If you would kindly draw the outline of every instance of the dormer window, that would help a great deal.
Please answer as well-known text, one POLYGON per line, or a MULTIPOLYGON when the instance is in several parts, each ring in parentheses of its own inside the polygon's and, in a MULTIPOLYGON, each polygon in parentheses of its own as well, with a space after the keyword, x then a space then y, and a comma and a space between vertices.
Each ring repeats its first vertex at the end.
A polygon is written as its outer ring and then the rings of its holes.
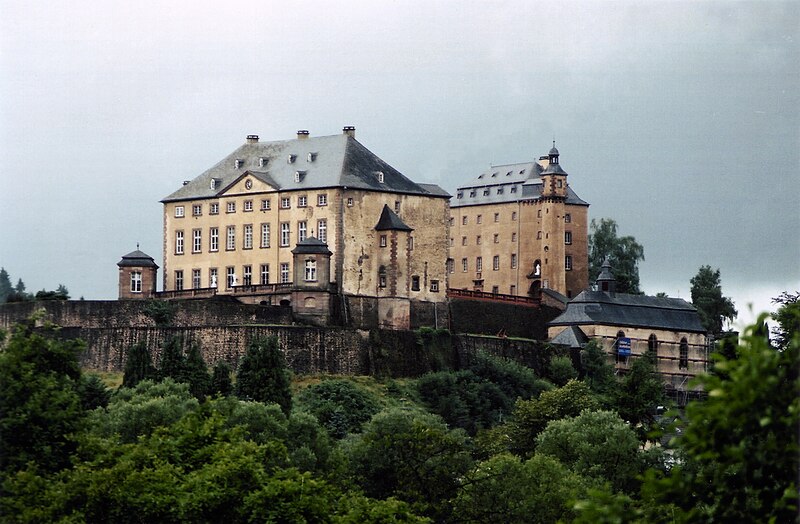
POLYGON ((289 154, 287 158, 287 163, 291 164, 295 162, 296 158, 296 155, 292 154, 289 154))
POLYGON ((516 186, 512 186, 510 191, 512 192, 510 193, 515 193, 517 192, 517 188, 516 186))
POLYGON ((485 175, 484 174, 480 174, 482 175, 479 175, 478 179, 483 179, 485 175))
POLYGON ((490 190, 489 188, 485 188, 483 191, 483 196, 488 196, 490 194, 490 190))
POLYGON ((234 168, 237 169, 241 168, 243 166, 244 162, 242 159, 235 159, 234 164, 234 168))
POLYGON ((310 163, 315 161, 317 157, 317 153, 315 152, 309 152, 307 156, 307 162, 309 162, 310 163))
POLYGON ((457 199, 462 199, 463 197, 463 192, 459 191, 457 194, 457 199))
POLYGON ((221 183, 221 179, 217 178, 212 178, 210 181, 210 189, 215 190, 220 183, 221 183))
POLYGON ((471 190, 469 196, 469 197, 474 198, 476 196, 476 192, 475 190, 471 190))
POLYGON ((512 171, 510 171, 506 173, 506 176, 510 176, 512 175, 512 171))
POLYGON ((499 172, 495 172, 493 173, 492 173, 491 177, 493 178, 497 177, 498 173, 499 172))
POLYGON ((294 177, 294 178, 295 183, 298 183, 302 181, 305 176, 306 172, 304 171, 296 171, 294 177))
POLYGON ((268 158, 266 157, 259 157, 259 167, 264 167, 266 166, 268 162, 268 158))
POLYGON ((377 178, 379 183, 384 183, 384 173, 381 171, 376 171, 375 174, 377 178))

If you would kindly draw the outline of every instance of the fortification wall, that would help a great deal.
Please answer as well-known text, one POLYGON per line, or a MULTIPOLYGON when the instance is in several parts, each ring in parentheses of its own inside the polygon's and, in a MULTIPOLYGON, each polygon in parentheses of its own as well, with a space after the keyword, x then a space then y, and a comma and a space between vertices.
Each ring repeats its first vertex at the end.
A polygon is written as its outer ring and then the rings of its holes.
POLYGON ((508 336, 519 337, 540 340, 547 340, 547 323, 556 318, 562 311, 551 306, 529 307, 522 306, 511 303, 464 299, 450 298, 450 330, 454 333, 476 333, 492 335, 503 333, 508 336))

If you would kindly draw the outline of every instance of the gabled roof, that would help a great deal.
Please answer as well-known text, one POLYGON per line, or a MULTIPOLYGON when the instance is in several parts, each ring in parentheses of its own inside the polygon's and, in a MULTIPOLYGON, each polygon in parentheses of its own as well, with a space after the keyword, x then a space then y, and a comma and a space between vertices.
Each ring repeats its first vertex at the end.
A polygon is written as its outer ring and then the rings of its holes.
POLYGON ((550 340, 551 344, 566 346, 570 348, 581 348, 588 342, 588 338, 578 326, 568 326, 557 335, 550 340))
POLYGON ((551 322, 549 326, 575 326, 595 324, 672 330, 679 331, 705 333, 699 315, 694 307, 683 299, 664 297, 658 297, 586 290, 581 293, 567 304, 566 310, 551 322))
POLYGON ((123 256, 120 262, 117 263, 118 267, 155 267, 157 270, 159 266, 154 262, 154 259, 145 253, 137 249, 134 251, 123 256))
POLYGON ((413 229, 404 223, 400 217, 395 213, 385 204, 382 210, 381 215, 375 229, 379 231, 384 230, 414 231, 413 229))
POLYGON ((248 141, 216 164, 162 200, 165 202, 215 197, 247 172, 273 187, 286 191, 330 187, 342 187, 389 192, 426 195, 445 198, 449 195, 437 186, 417 184, 375 155, 351 136, 342 134, 271 142, 248 141), (295 175, 298 171, 304 173, 298 182, 295 175), (211 180, 216 178, 218 182, 212 187, 211 180))

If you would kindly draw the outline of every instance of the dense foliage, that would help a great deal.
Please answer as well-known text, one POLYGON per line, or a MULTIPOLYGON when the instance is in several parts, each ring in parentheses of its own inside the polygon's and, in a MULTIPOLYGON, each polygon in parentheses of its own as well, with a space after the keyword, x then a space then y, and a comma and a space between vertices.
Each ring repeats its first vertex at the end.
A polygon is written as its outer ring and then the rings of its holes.
POLYGON ((612 271, 616 280, 616 291, 622 293, 640 294, 638 262, 644 260, 644 250, 642 245, 637 242, 633 236, 618 237, 617 233, 618 225, 613 219, 602 218, 598 221, 592 218, 589 228, 589 281, 593 283, 600 273, 603 262, 608 259, 612 267, 612 271))
POLYGON ((702 322, 707 331, 718 336, 723 330, 723 324, 725 320, 731 321, 735 319, 737 314, 733 301, 729 297, 725 297, 722 293, 720 271, 719 269, 713 270, 710 266, 706 265, 699 268, 698 273, 690 280, 692 304, 696 307, 702 322))

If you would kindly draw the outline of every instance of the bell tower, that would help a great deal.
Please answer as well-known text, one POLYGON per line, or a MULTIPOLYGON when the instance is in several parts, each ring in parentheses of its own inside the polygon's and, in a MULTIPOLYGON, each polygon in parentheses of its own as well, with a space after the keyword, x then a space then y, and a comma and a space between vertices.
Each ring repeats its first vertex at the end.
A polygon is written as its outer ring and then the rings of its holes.
POLYGON ((565 199, 567 194, 567 178, 568 174, 561 168, 559 161, 559 152, 555 145, 555 139, 553 145, 548 154, 548 165, 544 171, 540 175, 543 184, 542 191, 542 198, 565 199))

